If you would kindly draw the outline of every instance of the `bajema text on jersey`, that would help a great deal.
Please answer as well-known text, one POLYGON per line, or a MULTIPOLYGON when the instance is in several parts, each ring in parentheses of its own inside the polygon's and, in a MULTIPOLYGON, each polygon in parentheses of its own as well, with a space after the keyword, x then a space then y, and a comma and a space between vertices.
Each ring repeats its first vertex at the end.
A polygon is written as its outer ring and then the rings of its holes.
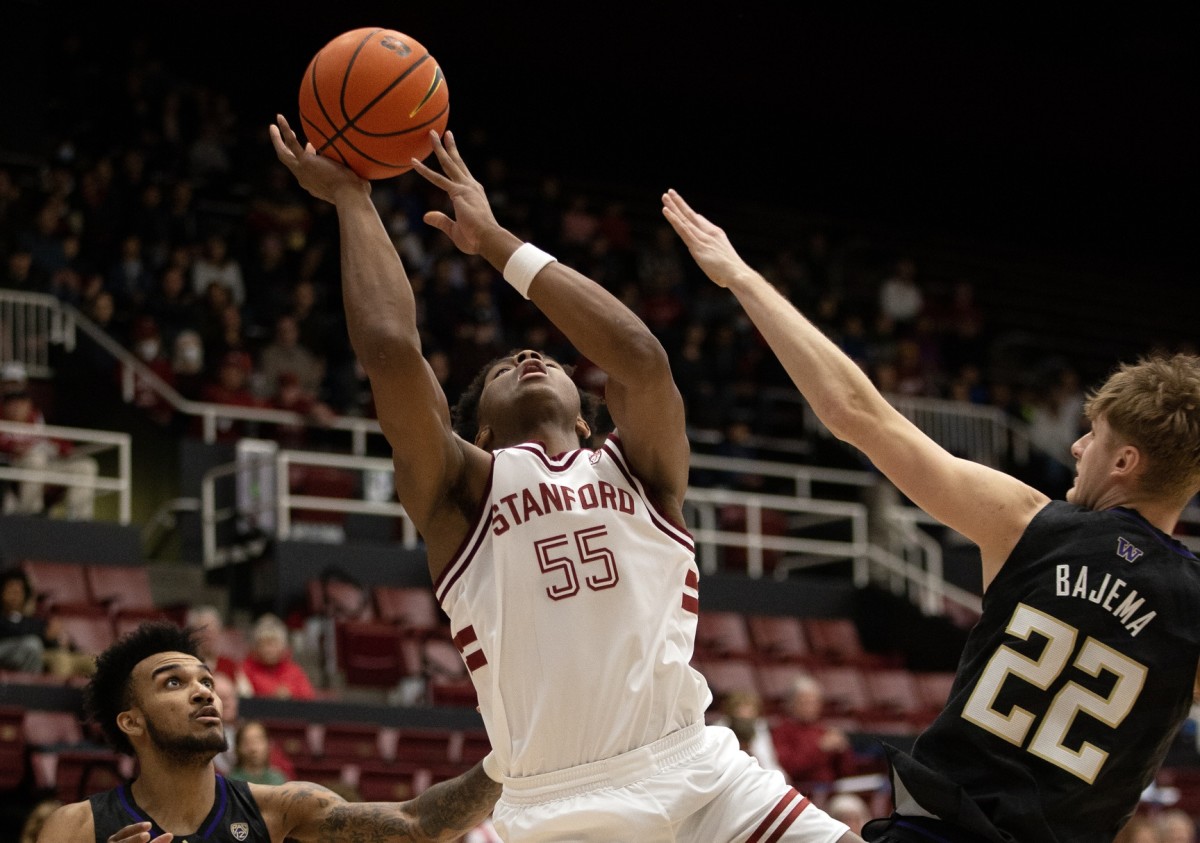
POLYGON ((1078 566, 1073 570, 1069 564, 1058 564, 1056 568, 1056 596, 1073 597, 1086 600, 1100 606, 1114 615, 1133 638, 1156 616, 1157 612, 1152 610, 1139 614, 1146 600, 1135 590, 1125 591, 1127 582, 1108 573, 1094 577, 1089 582, 1089 570, 1087 565, 1078 566))

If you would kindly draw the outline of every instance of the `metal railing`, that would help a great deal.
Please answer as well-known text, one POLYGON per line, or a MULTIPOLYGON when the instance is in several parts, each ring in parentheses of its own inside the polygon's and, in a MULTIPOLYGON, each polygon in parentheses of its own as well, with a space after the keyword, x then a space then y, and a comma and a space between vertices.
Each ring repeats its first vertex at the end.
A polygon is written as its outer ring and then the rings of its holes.
MULTIPOLYGON (((697 467, 735 473, 758 471, 766 475, 789 478, 796 483, 796 495, 763 494, 690 486, 684 504, 686 525, 696 542, 698 565, 705 574, 719 571, 721 548, 745 550, 747 576, 761 578, 770 574, 781 579, 793 571, 849 560, 854 583, 861 588, 875 580, 908 597, 929 614, 943 614, 948 603, 978 612, 979 598, 948 583, 942 577, 941 548, 919 529, 906 534, 915 522, 906 515, 911 507, 880 508, 877 514, 888 519, 892 531, 900 538, 897 548, 882 547, 870 541, 871 508, 864 503, 816 499, 800 493, 814 482, 840 483, 860 488, 872 482, 870 473, 816 468, 733 458, 698 456, 697 467), (802 520, 804 526, 844 533, 844 539, 769 534, 764 528, 763 512, 773 510, 802 520), (744 526, 734 530, 722 525, 720 514, 724 507, 738 507, 745 513, 744 526), (766 553, 778 554, 779 560, 768 567, 766 553)), ((200 506, 205 567, 218 567, 245 558, 247 529, 281 539, 298 537, 299 511, 357 514, 400 520, 402 546, 417 549, 420 539, 412 522, 394 496, 393 465, 389 459, 271 448, 272 443, 262 442, 247 448, 238 461, 210 469, 203 478, 200 506), (294 467, 334 468, 360 474, 354 497, 335 497, 292 492, 291 474, 294 467), (221 528, 233 525, 233 540, 221 542, 221 528)))
POLYGON ((402 505, 395 501, 391 484, 394 468, 390 459, 270 448, 270 443, 263 443, 265 447, 242 455, 238 461, 211 468, 202 476, 200 505, 203 563, 206 568, 216 568, 239 560, 245 546, 241 540, 221 543, 220 532, 223 525, 233 525, 235 535, 251 532, 265 532, 278 540, 298 537, 296 513, 300 511, 366 515, 399 520, 401 529, 401 545, 409 549, 418 547, 420 537, 402 505), (292 492, 291 468, 305 466, 339 469, 360 474, 363 480, 355 485, 363 492, 358 497, 346 498, 292 492), (234 488, 220 488, 231 483, 234 488), (219 505, 219 498, 229 502, 219 505))
POLYGON ((31 482, 54 486, 89 489, 94 493, 112 493, 117 495, 118 522, 125 526, 131 522, 131 485, 132 469, 131 438, 130 434, 36 423, 0 421, 0 432, 31 439, 64 441, 73 445, 69 455, 50 460, 45 468, 22 467, 10 464, 0 466, 0 479, 16 483, 31 482), (94 477, 56 468, 54 463, 95 456, 116 449, 115 473, 106 477, 98 471, 94 477))
POLYGON ((186 398, 76 308, 49 295, 25 293, 0 288, 0 361, 15 359, 25 362, 30 377, 49 377, 52 373, 49 366, 51 344, 61 343, 68 351, 74 348, 80 332, 120 363, 120 390, 122 399, 127 403, 133 402, 136 383, 142 382, 177 412, 200 419, 200 434, 203 442, 216 442, 219 420, 225 420, 339 430, 349 433, 349 452, 359 455, 366 454, 369 435, 383 435, 378 420, 351 416, 339 416, 327 424, 318 424, 299 413, 272 409, 240 407, 191 400, 186 398))

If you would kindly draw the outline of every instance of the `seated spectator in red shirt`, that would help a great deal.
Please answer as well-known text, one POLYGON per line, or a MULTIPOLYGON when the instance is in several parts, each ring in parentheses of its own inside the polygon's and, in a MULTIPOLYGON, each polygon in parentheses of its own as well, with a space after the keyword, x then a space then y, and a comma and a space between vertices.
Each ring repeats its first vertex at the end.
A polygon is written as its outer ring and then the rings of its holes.
MULTIPOLYGON (((253 393, 249 385, 249 380, 253 370, 253 362, 246 352, 232 351, 223 356, 217 371, 216 380, 205 385, 202 392, 201 400, 210 403, 241 407, 263 408, 269 405, 253 393)), ((233 442, 244 436, 251 435, 251 431, 255 426, 242 421, 228 418, 217 418, 217 442, 233 442)))
POLYGON ((806 793, 827 793, 835 780, 854 773, 854 758, 850 743, 845 733, 822 723, 823 693, 820 685, 812 676, 804 675, 796 679, 790 701, 788 713, 772 726, 772 735, 779 764, 788 776, 794 786, 806 793))
POLYGON ((311 682, 301 666, 293 660, 288 647, 288 634, 287 627, 280 618, 272 614, 264 614, 255 623, 252 636, 252 650, 242 662, 241 668, 252 689, 255 696, 272 697, 286 699, 314 699, 316 694, 311 682))
MULTIPOLYGON (((304 416, 306 422, 321 425, 329 425, 337 418, 337 414, 326 404, 318 399, 316 395, 303 386, 296 374, 286 371, 278 376, 278 386, 271 400, 271 406, 277 409, 292 411, 304 416)), ((279 442, 281 448, 299 449, 311 446, 311 440, 309 423, 273 425, 270 436, 279 442)))

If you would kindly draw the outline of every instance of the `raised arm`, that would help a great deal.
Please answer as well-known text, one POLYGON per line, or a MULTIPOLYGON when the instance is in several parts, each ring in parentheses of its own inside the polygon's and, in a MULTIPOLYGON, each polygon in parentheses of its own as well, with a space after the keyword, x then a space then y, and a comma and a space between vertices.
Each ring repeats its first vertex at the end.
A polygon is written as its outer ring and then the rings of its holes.
POLYGON ((273 839, 288 839, 303 843, 328 843, 332 841, 370 840, 374 843, 400 843, 410 841, 455 841, 489 817, 502 787, 486 775, 480 763, 469 771, 453 779, 431 786, 414 799, 401 803, 349 803, 328 789, 312 783, 294 782, 278 786, 252 785, 252 792, 269 826, 273 839))
POLYGON ((427 542, 453 550, 466 526, 459 510, 474 511, 470 501, 450 500, 451 491, 461 494, 465 474, 473 465, 479 478, 486 477, 487 455, 453 435, 447 399, 422 354, 417 327, 414 295, 401 260, 370 198, 370 183, 337 163, 302 145, 281 115, 270 130, 278 158, 313 196, 336 205, 340 227, 343 298, 350 341, 360 362, 369 377, 381 427, 393 450, 399 499, 427 542))
MULTIPOLYGON (((624 447, 639 477, 654 489, 662 506, 679 515, 687 482, 689 451, 682 398, 673 380, 666 352, 646 325, 601 285, 555 260, 536 272, 527 291, 529 297, 578 350, 607 374, 606 401, 624 447)), ((447 193, 454 206, 455 220, 437 211, 426 214, 426 222, 444 232, 464 254, 479 254, 501 273, 522 242, 496 221, 482 186, 472 177, 449 132, 433 139, 442 174, 416 161, 415 170, 447 193)))
POLYGON ((723 231, 690 208, 674 190, 663 196, 663 212, 698 264, 708 277, 734 294, 821 421, 837 437, 862 451, 898 488, 923 510, 976 543, 982 551, 984 586, 991 581, 1033 516, 1049 501, 1045 495, 1006 474, 949 454, 891 406, 854 362, 791 305, 789 301, 739 257, 723 231))

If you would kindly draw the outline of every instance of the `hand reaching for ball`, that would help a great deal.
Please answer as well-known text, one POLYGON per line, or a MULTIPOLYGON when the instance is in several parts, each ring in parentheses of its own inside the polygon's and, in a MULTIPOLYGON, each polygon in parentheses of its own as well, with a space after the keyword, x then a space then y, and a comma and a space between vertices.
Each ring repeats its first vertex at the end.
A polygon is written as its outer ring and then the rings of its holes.
POLYGON ((335 204, 337 195, 341 190, 354 190, 370 192, 370 182, 356 175, 353 171, 325 156, 318 155, 311 144, 302 147, 295 133, 282 115, 277 115, 276 123, 268 128, 278 158, 293 174, 301 186, 316 198, 335 204))
POLYGON ((466 254, 479 254, 483 234, 488 230, 499 228, 483 186, 472 176, 458 150, 452 133, 448 132, 442 138, 435 132, 430 132, 434 150, 443 172, 439 173, 413 158, 413 169, 434 185, 445 191, 453 205, 455 215, 453 219, 441 211, 428 211, 423 218, 426 223, 446 234, 460 251, 466 254))

